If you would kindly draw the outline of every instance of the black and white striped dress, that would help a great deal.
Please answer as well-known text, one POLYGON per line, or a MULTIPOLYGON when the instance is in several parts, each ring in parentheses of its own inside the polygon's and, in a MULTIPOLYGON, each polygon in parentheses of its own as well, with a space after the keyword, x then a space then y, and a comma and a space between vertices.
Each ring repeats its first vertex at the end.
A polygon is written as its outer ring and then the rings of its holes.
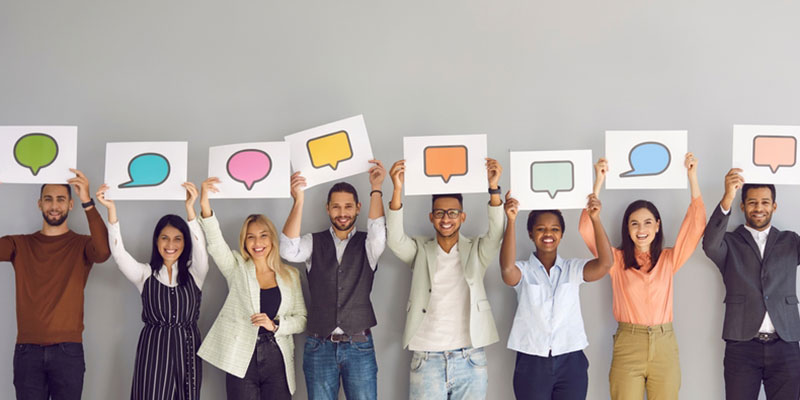
POLYGON ((199 399, 202 374, 202 360, 195 354, 201 343, 201 336, 197 325, 201 300, 201 292, 190 274, 188 283, 174 287, 168 287, 153 277, 146 280, 141 296, 142 302, 142 319, 145 324, 141 332, 137 348, 131 395, 132 400, 152 399, 167 400, 192 400, 199 399))

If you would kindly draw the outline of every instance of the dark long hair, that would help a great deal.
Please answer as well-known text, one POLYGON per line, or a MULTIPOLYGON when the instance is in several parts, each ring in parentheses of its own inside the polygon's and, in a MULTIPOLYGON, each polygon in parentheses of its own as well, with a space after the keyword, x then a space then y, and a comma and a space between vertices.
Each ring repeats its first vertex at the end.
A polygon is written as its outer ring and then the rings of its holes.
POLYGON ((152 250, 150 262, 153 276, 157 274, 164 264, 163 259, 158 250, 158 239, 162 230, 167 226, 171 226, 179 230, 183 236, 184 244, 184 248, 178 259, 178 268, 177 281, 179 285, 183 285, 189 281, 189 274, 188 269, 191 265, 192 245, 192 238, 187 223, 179 216, 172 214, 167 214, 162 217, 155 226, 152 243, 152 250))
MULTIPOLYGON (((630 236, 628 225, 629 220, 632 213, 644 208, 651 212, 657 221, 661 220, 659 212, 653 203, 645 200, 638 200, 633 202, 627 207, 622 221, 621 236, 622 241, 621 248, 623 253, 624 269, 630 268, 641 269, 635 255, 635 245, 630 236)), ((653 267, 655 267, 663 248, 663 226, 656 233, 653 241, 650 246, 650 256, 653 267)))

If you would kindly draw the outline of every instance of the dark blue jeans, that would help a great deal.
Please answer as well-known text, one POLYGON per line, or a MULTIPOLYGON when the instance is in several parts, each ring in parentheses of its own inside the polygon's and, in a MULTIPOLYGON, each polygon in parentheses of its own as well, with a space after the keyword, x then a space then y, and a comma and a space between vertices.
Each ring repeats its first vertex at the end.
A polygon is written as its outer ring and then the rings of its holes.
POLYGON ((286 372, 283 357, 272 332, 264 332, 259 334, 254 352, 244 378, 239 378, 230 374, 226 374, 226 391, 228 400, 258 400, 262 399, 279 400, 290 400, 292 396, 289 390, 286 376, 286 372))
POLYGON ((555 356, 541 357, 518 352, 516 362, 513 381, 514 392, 517 400, 585 400, 588 388, 588 361, 582 350, 555 356))
POLYGON ((797 342, 786 342, 780 339, 769 343, 761 343, 756 340, 746 341, 727 341, 724 356, 724 375, 726 394, 726 400, 757 400, 762 383, 768 400, 795 400, 800 398, 800 349, 797 342))
POLYGON ((81 398, 85 367, 83 347, 81 343, 60 343, 52 345, 44 346, 32 344, 16 344, 13 362, 14 376, 13 381, 16 391, 17 400, 47 400, 51 397, 55 400, 77 400, 81 398))
POLYGON ((303 360, 303 367, 308 393, 310 400, 336 400, 338 396, 340 377, 342 382, 345 394, 348 400, 372 400, 377 399, 377 366, 372 335, 368 335, 368 341, 363 343, 353 342, 334 342, 309 336, 305 344, 303 360))

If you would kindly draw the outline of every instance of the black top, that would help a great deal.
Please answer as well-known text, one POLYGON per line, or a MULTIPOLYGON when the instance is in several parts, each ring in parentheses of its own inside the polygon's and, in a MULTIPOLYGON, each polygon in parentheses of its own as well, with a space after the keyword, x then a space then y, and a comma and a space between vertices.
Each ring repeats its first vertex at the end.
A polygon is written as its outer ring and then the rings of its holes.
MULTIPOLYGON (((260 290, 260 312, 267 314, 268 318, 274 320, 281 302, 281 296, 279 288, 277 286, 272 288, 260 290)), ((262 332, 266 331, 263 327, 259 329, 262 332)))

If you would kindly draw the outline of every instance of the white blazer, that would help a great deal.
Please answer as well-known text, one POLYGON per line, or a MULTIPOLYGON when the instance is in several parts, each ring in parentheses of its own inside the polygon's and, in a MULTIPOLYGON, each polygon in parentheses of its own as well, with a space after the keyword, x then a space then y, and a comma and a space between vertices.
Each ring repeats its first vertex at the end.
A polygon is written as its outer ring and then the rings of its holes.
MULTIPOLYGON (((250 316, 260 312, 260 288, 252 260, 245 261, 239 251, 232 251, 224 241, 217 218, 213 215, 208 218, 198 218, 207 238, 208 251, 228 283, 229 293, 214 323, 205 338, 198 352, 199 356, 216 367, 240 378, 244 377, 254 352, 259 328, 251 324, 250 316)), ((290 279, 284 279, 280 274, 276 274, 276 280, 281 296, 281 302, 275 320, 279 321, 279 328, 275 333, 276 341, 284 358, 287 382, 291 393, 295 393, 294 343, 293 334, 305 331, 307 312, 303 297, 299 273, 295 268, 286 266, 290 279)))

